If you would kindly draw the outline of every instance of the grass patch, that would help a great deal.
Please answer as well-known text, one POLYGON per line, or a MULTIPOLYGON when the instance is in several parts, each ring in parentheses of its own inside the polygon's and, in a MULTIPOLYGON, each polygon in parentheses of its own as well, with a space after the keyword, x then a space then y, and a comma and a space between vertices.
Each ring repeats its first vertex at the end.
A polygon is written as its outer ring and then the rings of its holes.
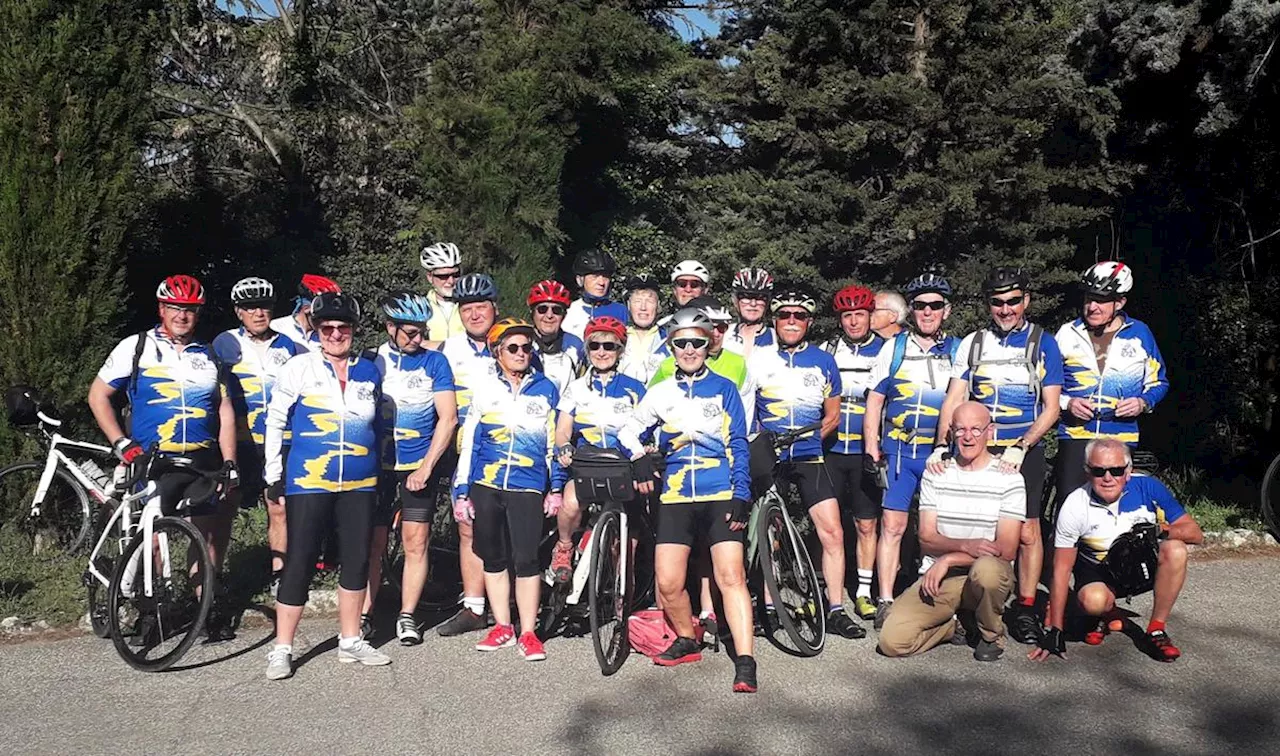
POLYGON ((1201 468, 1179 467, 1161 471, 1158 476, 1169 488, 1175 497, 1196 520, 1204 531, 1220 531, 1237 528, 1245 528, 1257 531, 1265 529, 1255 506, 1246 505, 1226 496, 1226 492, 1213 480, 1208 478, 1201 468))

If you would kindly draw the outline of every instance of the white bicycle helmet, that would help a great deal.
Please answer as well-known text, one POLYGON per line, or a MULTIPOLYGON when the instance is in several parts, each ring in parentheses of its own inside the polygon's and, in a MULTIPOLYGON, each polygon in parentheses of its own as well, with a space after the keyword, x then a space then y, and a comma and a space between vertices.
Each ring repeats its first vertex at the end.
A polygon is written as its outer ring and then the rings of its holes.
POLYGON ((235 283, 231 292, 231 300, 234 306, 243 306, 253 304, 272 304, 275 299, 274 287, 272 283, 264 279, 256 277, 247 277, 235 283))
POLYGON ((1081 288, 1085 293, 1100 296, 1123 296, 1132 291, 1134 283, 1132 269, 1123 263, 1112 261, 1107 261, 1094 264, 1082 274, 1080 284, 1081 288))
POLYGON ((670 277, 673 284, 679 277, 693 277, 698 279, 705 284, 709 284, 710 278, 710 274, 707 268, 701 263, 695 260, 684 260, 676 265, 673 269, 670 277))
POLYGON ((676 332, 686 329, 698 329, 709 335, 714 328, 713 324, 704 311, 695 307, 686 307, 673 314, 667 323, 667 337, 669 341, 676 332))
POLYGON ((456 244, 448 242, 441 242, 422 248, 420 255, 421 266, 429 271, 444 268, 460 266, 461 262, 460 252, 456 244))

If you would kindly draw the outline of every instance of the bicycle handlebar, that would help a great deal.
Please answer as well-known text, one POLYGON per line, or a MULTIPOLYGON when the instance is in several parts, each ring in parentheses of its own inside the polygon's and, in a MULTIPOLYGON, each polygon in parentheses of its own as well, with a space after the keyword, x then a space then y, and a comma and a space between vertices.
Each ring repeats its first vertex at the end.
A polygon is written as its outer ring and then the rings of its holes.
POLYGON ((821 420, 792 430, 773 434, 773 444, 776 449, 781 449, 791 445, 802 438, 811 434, 821 429, 821 420))

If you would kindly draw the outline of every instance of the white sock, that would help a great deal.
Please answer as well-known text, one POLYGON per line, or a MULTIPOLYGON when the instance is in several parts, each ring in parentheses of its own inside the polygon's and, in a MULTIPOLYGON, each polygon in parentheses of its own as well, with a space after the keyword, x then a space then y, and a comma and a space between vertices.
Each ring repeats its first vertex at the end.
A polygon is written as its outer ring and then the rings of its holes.
POLYGON ((464 596, 463 601, 463 606, 474 614, 483 616, 485 608, 485 597, 476 597, 464 596))
POLYGON ((359 635, 352 637, 344 637, 339 634, 339 642, 338 644, 340 649, 348 650, 352 648, 362 639, 359 635))
POLYGON ((871 585, 873 574, 873 570, 865 569, 857 568, 858 586, 856 592, 855 597, 871 597, 871 585))
POLYGON ((283 651, 292 655, 293 649, 292 644, 286 644, 276 643, 274 646, 274 650, 279 651, 283 651))

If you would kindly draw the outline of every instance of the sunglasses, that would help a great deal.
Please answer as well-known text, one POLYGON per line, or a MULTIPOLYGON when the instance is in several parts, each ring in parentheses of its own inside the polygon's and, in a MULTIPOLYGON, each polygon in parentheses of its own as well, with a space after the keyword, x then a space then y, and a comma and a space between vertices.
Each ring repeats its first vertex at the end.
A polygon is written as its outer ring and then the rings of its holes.
POLYGON ((691 348, 697 350, 705 349, 709 343, 709 339, 704 337, 688 337, 686 338, 678 338, 671 341, 673 348, 680 350, 691 348))
POLYGON ((454 271, 448 271, 444 272, 436 271, 431 272, 431 277, 441 280, 450 280, 460 278, 460 271, 456 270, 454 271))
POLYGON ((1090 475, 1095 478, 1102 478, 1109 474, 1114 478, 1118 478, 1124 475, 1128 469, 1128 465, 1115 467, 1105 467, 1089 465, 1087 469, 1090 475))
POLYGON ((812 318, 811 314, 802 310, 792 310, 788 311, 780 311, 774 314, 775 319, 779 321, 785 321, 792 320, 802 322, 807 322, 812 318))
POLYGON ((606 352, 613 352, 618 351, 621 347, 620 343, 608 341, 592 341, 587 343, 588 351, 597 351, 602 350, 606 352))
POLYGON ((320 331, 324 336, 329 337, 336 335, 347 336, 351 334, 353 330, 353 326, 348 324, 340 325, 320 325, 320 331))
POLYGON ((700 288, 704 287, 705 285, 701 280, 695 279, 679 279, 675 282, 675 286, 679 288, 689 289, 700 288))
POLYGON ((525 343, 519 344, 511 343, 513 344, 508 344, 503 348, 506 352, 512 355, 522 352, 527 355, 532 353, 534 348, 531 343, 525 343))
POLYGON ((407 340, 412 341, 419 340, 425 336, 424 332, 420 329, 410 329, 401 327, 397 327, 397 331, 403 335, 407 340))
POLYGON ((939 311, 943 309, 946 305, 945 301, 913 301, 911 304, 911 308, 915 311, 919 312, 924 310, 939 311))
POLYGON ((1018 295, 1018 296, 1002 299, 995 297, 989 298, 989 304, 992 308, 1015 307, 1021 304, 1025 300, 1025 295, 1018 295))
POLYGON ((541 315, 552 314, 563 316, 566 312, 566 308, 564 306, 555 304, 539 304, 534 308, 534 312, 541 315))

